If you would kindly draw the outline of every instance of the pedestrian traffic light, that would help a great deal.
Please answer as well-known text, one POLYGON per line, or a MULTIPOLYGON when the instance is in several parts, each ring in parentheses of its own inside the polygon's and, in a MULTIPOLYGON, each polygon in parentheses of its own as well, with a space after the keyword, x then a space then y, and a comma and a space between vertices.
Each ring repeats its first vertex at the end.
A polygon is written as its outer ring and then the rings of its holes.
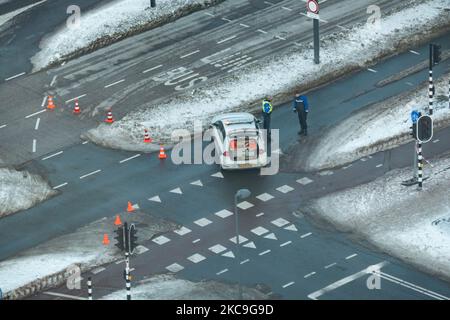
POLYGON ((427 115, 424 115, 419 118, 417 122, 416 133, 416 139, 423 143, 427 142, 431 140, 433 135, 433 122, 431 117, 427 115))
POLYGON ((134 224, 132 224, 129 229, 129 251, 127 252, 132 253, 137 246, 137 229, 136 229, 134 224))
POLYGON ((125 249, 125 241, 124 230, 124 226, 117 227, 119 228, 115 230, 116 236, 114 237, 117 241, 118 242, 114 245, 117 247, 122 251, 126 250, 125 249))
POLYGON ((437 65, 441 60, 441 45, 433 45, 433 65, 437 65))

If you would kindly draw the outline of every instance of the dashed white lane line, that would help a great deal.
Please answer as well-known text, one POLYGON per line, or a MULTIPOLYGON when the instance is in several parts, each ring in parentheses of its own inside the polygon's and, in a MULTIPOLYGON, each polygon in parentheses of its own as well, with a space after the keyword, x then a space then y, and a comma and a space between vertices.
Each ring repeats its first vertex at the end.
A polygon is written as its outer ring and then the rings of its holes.
POLYGON ((259 256, 261 256, 271 252, 271 250, 269 249, 267 250, 266 250, 262 252, 259 253, 259 256))
POLYGON ((240 209, 245 210, 246 210, 254 206, 252 203, 245 201, 242 202, 237 205, 240 209))
POLYGON ((194 263, 198 263, 206 259, 205 257, 200 254, 196 253, 192 255, 187 258, 189 260, 194 263))
POLYGON ((60 297, 69 299, 78 300, 88 300, 87 298, 71 295, 59 293, 47 291, 45 292, 43 292, 43 293, 48 295, 60 297))
POLYGON ((51 82, 50 83, 50 87, 51 87, 55 84, 57 77, 57 75, 54 75, 51 82))
POLYGON ((316 272, 312 272, 304 276, 305 279, 310 277, 316 274, 316 272))
POLYGON ((203 12, 204 14, 212 17, 215 17, 215 15, 208 12, 203 12))
POLYGON ((228 269, 224 269, 216 273, 216 275, 220 275, 228 271, 228 269))
POLYGON ((97 274, 107 269, 103 268, 105 267, 98 267, 100 268, 93 269, 92 272, 93 274, 97 274))
POLYGON ((282 286, 282 288, 286 288, 296 283, 294 282, 290 282, 285 284, 282 286))
POLYGON ((335 262, 333 263, 332 263, 324 267, 324 269, 328 269, 338 264, 335 262))
POLYGON ((156 238, 152 239, 153 242, 159 245, 162 245, 166 243, 170 242, 170 239, 162 235, 163 236, 160 236, 156 238))
POLYGON ((254 216, 259 217, 260 217, 264 215, 264 213, 262 212, 260 213, 259 213, 254 216))
POLYGON ((80 176, 80 179, 83 179, 87 177, 98 173, 102 171, 103 170, 100 169, 96 170, 87 174, 80 176))
POLYGON ((21 72, 23 73, 20 73, 5 79, 5 81, 7 81, 17 78, 26 74, 26 72, 21 72))
POLYGON ((59 152, 53 154, 45 157, 40 160, 44 161, 59 155, 63 153, 63 151, 59 151, 59 152))
POLYGON ((64 183, 63 183, 57 186, 53 187, 53 189, 58 189, 67 185, 69 183, 66 182, 64 183))
POLYGON ((188 228, 183 226, 179 229, 178 230, 174 230, 174 232, 181 236, 182 236, 191 232, 192 231, 188 228))
POLYGON ((65 104, 69 104, 67 103, 74 101, 78 99, 80 99, 88 95, 86 94, 82 94, 82 95, 75 97, 66 101, 65 100, 65 104))
POLYGON ((107 85, 103 87, 105 88, 105 89, 121 83, 125 81, 125 79, 121 79, 121 80, 115 82, 107 85))
POLYGON ((351 259, 357 256, 356 252, 355 254, 350 255, 345 258, 347 260, 351 259))
POLYGON ((211 221, 206 218, 202 218, 200 219, 199 219, 193 222, 196 224, 201 227, 205 227, 205 226, 210 224, 213 222, 211 221))
POLYGON ((379 168, 383 166, 383 164, 380 164, 376 165, 376 168, 379 168))
POLYGON ((367 70, 373 73, 376 73, 379 72, 371 68, 368 68, 367 70))
POLYGON ((35 153, 36 151, 36 146, 37 142, 36 139, 33 139, 32 152, 35 153))
POLYGON ((215 245, 209 248, 209 250, 216 254, 219 254, 224 251, 228 249, 227 248, 219 244, 215 245))
POLYGON ((162 67, 164 65, 159 65, 155 66, 151 68, 145 70, 141 73, 145 73, 144 74, 157 69, 162 67))
POLYGON ((259 226, 255 228, 250 231, 258 236, 262 236, 262 235, 267 233, 270 231, 266 229, 263 227, 259 226))
POLYGON ((267 34, 268 32, 261 29, 257 29, 257 32, 264 33, 262 34, 267 34))
POLYGON ((241 265, 246 263, 250 261, 250 259, 246 259, 240 262, 241 265))
POLYGON ((433 143, 437 143, 441 141, 438 139, 436 139, 431 142, 433 143))
POLYGON ((288 11, 292 11, 293 9, 286 7, 282 6, 281 8, 288 11))
POLYGON ((301 237, 302 239, 307 237, 311 235, 312 234, 310 231, 309 233, 303 234, 301 237))
POLYGON ((232 22, 233 21, 227 18, 222 17, 221 20, 228 22, 232 22))
POLYGON ((194 244, 200 242, 201 239, 198 238, 198 239, 193 240, 192 243, 194 244))
POLYGON ((278 218, 270 222, 274 225, 278 227, 282 227, 290 223, 290 222, 282 218, 278 218))
POLYGON ((2 125, 1 124, 0 129, 7 127, 6 126, 8 125, 6 124, 2 125))
POLYGON ((246 28, 249 28, 251 26, 241 23, 239 25, 246 28))
POLYGON ((173 273, 176 273, 184 269, 185 268, 181 265, 177 263, 174 263, 166 267, 167 270, 173 273))
POLYGON ((274 3, 268 1, 264 1, 265 4, 270 5, 274 5, 274 3))
POLYGON ((306 177, 303 177, 303 178, 296 180, 296 182, 304 186, 313 182, 314 181, 306 177))
POLYGON ((221 218, 225 218, 234 214, 228 210, 225 209, 215 213, 215 215, 221 217, 221 218))
POLYGON ((415 54, 416 55, 420 55, 420 53, 416 51, 412 50, 409 50, 409 52, 415 54))
POLYGON ((35 128, 35 130, 38 130, 39 128, 40 120, 39 116, 36 121, 35 128))
POLYGON ((118 162, 121 164, 128 161, 136 158, 140 156, 141 156, 141 154, 138 154, 134 155, 128 158, 124 159, 118 162))
POLYGON ((283 247, 292 243, 292 241, 289 241, 285 242, 281 244, 280 243, 280 247, 283 247))
POLYGON ((282 37, 277 35, 277 36, 274 37, 278 39, 281 40, 286 41, 286 38, 282 37))
POLYGON ((227 38, 221 40, 216 43, 219 44, 220 44, 228 41, 233 39, 237 37, 237 35, 232 35, 234 36, 231 36, 227 38))
POLYGON ((194 51, 184 55, 180 56, 181 59, 185 58, 200 52, 200 50, 196 50, 194 51))
POLYGON ((258 195, 256 198, 264 202, 268 201, 274 198, 275 197, 267 193, 263 193, 263 194, 258 195))
POLYGON ((90 141, 83 141, 82 144, 84 145, 88 143, 90 141))
POLYGON ((45 107, 44 106, 46 103, 48 96, 44 96, 43 99, 42 104, 41 102, 41 107, 45 107))
POLYGON ((28 119, 29 118, 39 114, 47 111, 48 110, 44 109, 39 111, 26 116, 24 117, 28 119))
POLYGON ((287 185, 284 185, 275 189, 280 192, 285 193, 285 194, 294 190, 295 189, 287 185))

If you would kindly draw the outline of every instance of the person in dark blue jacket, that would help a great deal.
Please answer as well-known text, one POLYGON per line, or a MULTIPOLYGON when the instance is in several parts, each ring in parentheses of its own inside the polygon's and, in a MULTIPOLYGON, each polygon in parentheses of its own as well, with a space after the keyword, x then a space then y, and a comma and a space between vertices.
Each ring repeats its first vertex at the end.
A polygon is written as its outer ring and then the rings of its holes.
POLYGON ((292 104, 293 106, 293 111, 297 113, 300 125, 301 130, 297 133, 300 135, 305 134, 303 135, 307 136, 307 117, 309 110, 309 106, 307 97, 304 95, 296 94, 292 104))

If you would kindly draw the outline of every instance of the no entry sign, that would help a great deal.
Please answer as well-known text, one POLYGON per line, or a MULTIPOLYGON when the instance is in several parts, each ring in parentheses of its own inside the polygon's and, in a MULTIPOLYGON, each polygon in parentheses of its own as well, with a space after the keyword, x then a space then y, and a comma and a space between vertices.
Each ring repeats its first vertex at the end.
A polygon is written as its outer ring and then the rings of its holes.
POLYGON ((308 0, 306 6, 307 4, 307 11, 316 14, 320 13, 319 12, 319 5, 317 1, 318 0, 308 0))

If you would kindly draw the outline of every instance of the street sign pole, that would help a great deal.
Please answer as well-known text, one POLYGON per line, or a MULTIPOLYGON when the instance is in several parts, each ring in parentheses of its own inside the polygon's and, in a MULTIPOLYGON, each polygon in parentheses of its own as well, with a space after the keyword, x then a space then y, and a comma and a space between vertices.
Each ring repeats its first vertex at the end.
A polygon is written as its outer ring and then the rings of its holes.
POLYGON ((320 64, 320 49, 319 30, 319 19, 313 19, 314 38, 314 60, 315 64, 320 64))

